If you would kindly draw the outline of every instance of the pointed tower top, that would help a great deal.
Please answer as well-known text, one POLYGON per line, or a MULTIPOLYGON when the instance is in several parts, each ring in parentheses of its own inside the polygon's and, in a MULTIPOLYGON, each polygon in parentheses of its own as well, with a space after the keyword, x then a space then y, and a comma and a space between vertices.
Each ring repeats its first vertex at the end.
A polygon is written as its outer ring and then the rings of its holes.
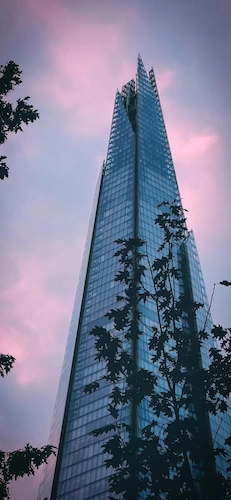
POLYGON ((142 58, 139 52, 138 55, 138 65, 140 63, 144 66, 142 58))
POLYGON ((141 56, 142 55, 138 54, 137 65, 137 70, 138 74, 141 69, 141 72, 146 74, 147 76, 147 72, 141 56))

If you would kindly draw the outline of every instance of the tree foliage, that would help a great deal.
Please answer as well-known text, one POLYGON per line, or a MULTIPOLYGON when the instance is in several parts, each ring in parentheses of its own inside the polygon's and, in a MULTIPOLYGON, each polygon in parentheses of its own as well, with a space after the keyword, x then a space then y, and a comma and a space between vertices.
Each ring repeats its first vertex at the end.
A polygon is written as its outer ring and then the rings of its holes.
MULTIPOLYGON (((15 107, 5 98, 10 91, 14 90, 14 88, 22 83, 21 77, 22 71, 19 70, 19 66, 13 61, 9 61, 5 66, 0 65, 0 144, 3 144, 7 139, 9 133, 14 132, 23 131, 22 124, 28 125, 30 122, 34 122, 39 116, 38 112, 29 102, 30 97, 28 95, 24 99, 19 98, 15 107)), ((0 179, 3 179, 9 175, 9 168, 6 163, 6 156, 0 156, 0 179)))
POLYGON ((11 452, 6 452, 0 451, 0 500, 6 500, 10 499, 10 495, 9 486, 10 481, 15 480, 26 475, 28 476, 36 474, 34 473, 42 464, 47 463, 47 460, 51 454, 55 454, 54 447, 49 445, 45 446, 40 449, 32 447, 29 443, 24 448, 11 452))
MULTIPOLYGON (((19 449, 12 452, 5 452, 0 449, 0 500, 10 500, 10 493, 9 484, 11 480, 16 480, 20 477, 34 475, 36 470, 43 464, 46 463, 50 455, 56 454, 56 448, 50 445, 43 446, 41 449, 33 447, 28 443, 23 449, 19 449)), ((9 355, 0 354, 0 374, 2 377, 10 371, 16 359, 13 356, 9 355)))
POLYGON ((15 358, 12 356, 8 354, 7 355, 3 354, 0 354, 0 376, 3 377, 7 374, 9 373, 9 372, 12 368, 15 361, 15 358))
MULTIPOLYGON (((122 266, 114 279, 123 285, 123 294, 116 296, 120 306, 106 314, 107 318, 114 321, 112 331, 102 327, 95 327, 89 334, 94 337, 96 352, 95 359, 105 361, 105 373, 100 379, 85 387, 86 394, 93 392, 106 382, 111 384, 110 402, 108 406, 109 424, 92 432, 95 436, 106 433, 110 434, 101 449, 111 457, 105 460, 106 467, 112 466, 114 471, 109 480, 109 491, 115 495, 121 495, 125 500, 138 499, 143 491, 146 499, 219 500, 231 498, 231 484, 229 479, 216 471, 216 458, 222 457, 230 462, 227 447, 231 445, 231 438, 227 439, 223 446, 216 447, 212 441, 209 423, 209 413, 216 415, 227 411, 227 398, 231 390, 231 330, 214 325, 211 332, 206 330, 207 320, 200 332, 197 328, 196 313, 204 305, 194 301, 190 287, 190 274, 187 249, 187 236, 184 213, 178 202, 172 203, 164 202, 158 207, 159 211, 155 223, 162 229, 163 239, 154 262, 150 261, 145 242, 137 238, 117 241, 119 248, 115 255, 122 266), (138 344, 142 342, 144 331, 149 338, 148 346, 149 370, 144 368, 138 358, 138 344), (155 311, 153 326, 147 325, 141 307, 147 300, 155 311), (138 412, 145 409, 152 413, 152 420, 138 430, 138 412), (207 367, 202 363, 201 348, 206 349, 209 360, 207 367), (212 347, 208 347, 208 338, 212 347)), ((224 286, 229 286, 231 282, 223 281, 224 286)))
MULTIPOLYGON (((21 98, 17 99, 15 108, 8 100, 8 93, 13 90, 22 83, 21 77, 22 71, 19 70, 19 66, 14 61, 10 61, 4 66, 0 65, 0 144, 4 144, 8 137, 9 133, 14 132, 23 131, 22 125, 32 123, 39 117, 39 113, 29 102, 30 97, 21 98)), ((11 452, 5 452, 0 449, 0 500, 9 500, 10 496, 9 485, 10 481, 26 475, 34 475, 37 468, 44 463, 46 463, 50 455, 56 453, 55 448, 49 445, 45 446, 40 449, 32 447, 29 443, 24 448, 11 452)), ((12 369, 15 358, 8 354, 0 354, 0 376, 3 377, 12 369)), ((6 156, 0 156, 0 179, 3 179, 9 175, 9 168, 6 163, 6 156)))

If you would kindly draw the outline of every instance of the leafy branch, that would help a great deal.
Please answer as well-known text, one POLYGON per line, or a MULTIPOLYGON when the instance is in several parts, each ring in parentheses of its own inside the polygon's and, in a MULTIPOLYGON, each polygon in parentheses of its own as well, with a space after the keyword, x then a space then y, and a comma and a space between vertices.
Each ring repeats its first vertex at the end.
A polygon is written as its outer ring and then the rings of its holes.
MULTIPOLYGON (((37 110, 33 108, 33 105, 29 104, 29 95, 22 99, 19 98, 15 107, 9 102, 5 98, 10 91, 14 90, 14 88, 22 83, 21 77, 22 71, 19 70, 19 66, 13 61, 9 61, 5 66, 0 65, 0 144, 3 144, 7 140, 9 133, 14 132, 23 131, 22 124, 27 124, 32 123, 39 118, 39 114, 37 110)), ((3 179, 9 175, 9 168, 5 161, 7 156, 0 156, 0 179, 3 179)))
MULTIPOLYGON (((172 500, 211 500, 228 498, 231 492, 229 479, 216 471, 216 457, 222 457, 230 463, 226 447, 231 445, 228 437, 223 446, 213 448, 208 417, 209 412, 215 415, 227 411, 227 398, 231 390, 231 329, 214 326, 211 332, 197 330, 197 311, 204 306, 194 300, 190 286, 191 280, 188 260, 186 222, 183 210, 178 201, 174 199, 173 203, 164 202, 158 207, 159 211, 155 222, 163 232, 163 238, 153 264, 148 254, 147 244, 138 238, 122 239, 117 241, 119 248, 115 254, 122 268, 114 279, 123 286, 123 294, 116 297, 121 307, 110 311, 105 316, 114 323, 112 331, 102 327, 96 327, 89 333, 94 337, 96 353, 95 360, 105 362, 105 374, 84 389, 88 393, 95 391, 104 383, 111 384, 108 409, 109 424, 92 432, 93 436, 110 433, 109 439, 102 445, 103 453, 107 453, 112 457, 104 461, 106 467, 113 466, 114 472, 109 479, 109 490, 116 495, 121 495, 125 500, 138 499, 142 492, 147 499, 154 498, 172 500), (208 338, 220 341, 208 350, 209 362, 207 368, 202 365, 201 349, 207 346, 208 338), (144 305, 147 301, 153 304, 156 315, 152 326, 146 324, 145 309, 144 305), (145 358, 149 360, 144 367, 140 364, 137 345, 144 338, 143 346, 147 345, 147 335, 149 339, 145 358), (152 415, 152 420, 141 428, 137 417, 139 409, 144 412, 146 407, 152 415), (122 417, 122 407, 131 412, 129 425, 122 417), (146 245, 146 253, 141 249, 146 245)), ((222 285, 231 286, 231 282, 223 281, 222 285)))
MULTIPOLYGON (((53 454, 56 455, 56 449, 54 446, 48 445, 38 448, 33 447, 28 443, 23 449, 19 449, 12 452, 5 452, 0 449, 0 500, 10 500, 10 495, 9 484, 11 480, 16 480, 20 477, 34 475, 36 470, 43 464, 47 462, 48 458, 53 454)), ((12 369, 15 358, 10 355, 0 354, 0 374, 3 378, 12 369)))

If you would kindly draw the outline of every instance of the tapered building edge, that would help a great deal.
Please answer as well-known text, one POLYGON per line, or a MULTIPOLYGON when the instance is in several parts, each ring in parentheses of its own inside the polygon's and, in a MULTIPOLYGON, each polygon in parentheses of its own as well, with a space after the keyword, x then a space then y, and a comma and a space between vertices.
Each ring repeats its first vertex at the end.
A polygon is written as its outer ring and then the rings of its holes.
MULTIPOLYGON (((58 392, 51 431, 48 443, 57 446, 58 450, 57 459, 53 457, 49 459, 48 465, 45 466, 44 472, 39 491, 38 499, 48 498, 50 500, 56 500, 59 477, 67 420, 67 414, 70 402, 71 393, 79 341, 79 332, 81 328, 82 319, 85 302, 86 289, 91 262, 91 257, 95 234, 98 209, 102 184, 105 172, 105 165, 104 163, 99 180, 95 197, 84 257, 82 267, 81 275, 77 291, 74 310, 71 324, 58 392)), ((133 224, 132 235, 135 237, 140 236, 138 229, 139 222, 138 205, 139 192, 138 177, 139 136, 138 131, 139 126, 136 113, 136 122, 131 125, 135 127, 134 140, 134 151, 133 204, 133 224)), ((191 297, 192 300, 198 300, 194 293, 192 274, 193 265, 201 273, 198 256, 195 259, 187 245, 186 251, 187 269, 187 279, 189 280, 191 297)), ((149 79, 159 106, 160 112, 162 114, 153 68, 149 73, 149 79)), ((211 428, 214 429, 214 419, 207 416, 207 427, 208 439, 212 440, 211 428)), ((174 178, 177 188, 179 200, 180 197, 174 169, 172 161, 170 149, 168 144, 169 158, 170 156, 169 164, 173 166, 171 174, 174 178)), ((139 102, 138 83, 136 83, 136 106, 139 107, 139 102)), ((192 233, 190 233, 190 246, 195 248, 195 241, 192 233)), ((208 309, 208 302, 205 295, 205 288, 202 282, 203 295, 206 306, 208 309)), ((139 55, 138 62, 143 64, 139 55)), ((126 96, 125 96, 124 104, 126 108, 126 96)), ((196 323, 195 328, 201 327, 196 323)), ((167 135, 163 120, 166 137, 167 139, 167 135)))

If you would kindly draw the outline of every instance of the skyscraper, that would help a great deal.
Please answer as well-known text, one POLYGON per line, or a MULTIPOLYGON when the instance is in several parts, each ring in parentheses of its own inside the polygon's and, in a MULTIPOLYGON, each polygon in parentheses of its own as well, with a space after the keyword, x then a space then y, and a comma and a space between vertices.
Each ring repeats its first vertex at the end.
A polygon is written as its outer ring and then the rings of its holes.
MULTIPOLYGON (((121 93, 117 90, 115 102, 107 157, 101 172, 96 192, 87 240, 74 307, 49 440, 49 443, 58 447, 58 456, 50 458, 44 469, 38 499, 46 498, 53 500, 106 500, 108 496, 108 488, 107 477, 111 472, 104 467, 101 445, 105 438, 101 436, 95 438, 89 435, 90 431, 107 423, 108 388, 101 388, 92 395, 83 394, 83 386, 99 378, 103 368, 102 362, 95 362, 93 340, 88 334, 94 325, 110 327, 110 321, 104 316, 111 308, 116 307, 116 295, 120 290, 120 286, 114 279, 118 264, 113 256, 115 251, 115 240, 137 236, 148 242, 149 257, 154 259, 160 242, 160 234, 153 222, 157 212, 157 205, 164 201, 180 200, 179 192, 164 122, 153 69, 147 74, 140 57, 138 57, 137 77, 123 86, 121 93)), ((189 263, 191 275, 191 285, 194 299, 207 304, 207 300, 193 234, 190 232, 188 247, 189 263)), ((211 417, 211 430, 217 442, 225 435, 228 419, 224 418, 218 432, 217 417, 211 417)), ((147 325, 152 324, 155 312, 148 303, 142 306, 143 321, 147 325)), ((145 368, 152 370, 152 366, 145 355, 147 351, 147 342, 144 335, 139 345, 139 357, 145 359, 145 368)), ((152 418, 150 409, 140 406, 138 417, 138 426, 142 423, 149 423, 152 418)), ((197 314, 198 329, 203 326, 206 314, 206 307, 197 314)), ((207 353, 201 353, 205 364, 207 353)), ((221 461, 220 468, 224 467, 221 461)))

